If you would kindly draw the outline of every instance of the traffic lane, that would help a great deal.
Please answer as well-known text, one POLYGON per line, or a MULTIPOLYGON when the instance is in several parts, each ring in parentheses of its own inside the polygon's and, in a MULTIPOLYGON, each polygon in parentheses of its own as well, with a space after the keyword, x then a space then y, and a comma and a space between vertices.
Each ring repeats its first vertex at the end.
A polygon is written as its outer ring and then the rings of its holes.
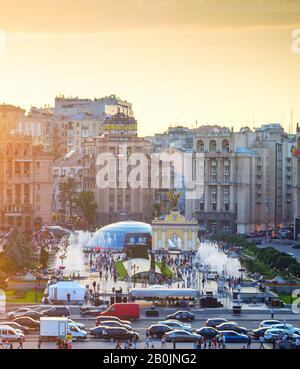
MULTIPOLYGON (((135 330, 140 333, 140 332, 145 331, 152 325, 154 325, 158 323, 159 319, 157 320, 148 320, 144 319, 146 320, 140 320, 133 322, 132 326, 134 331, 135 330)), ((237 320, 238 325, 250 330, 258 328, 260 323, 261 323, 261 320, 253 321, 244 320, 239 320, 238 322, 237 320)), ((201 319, 203 320, 201 320, 194 321, 190 323, 193 329, 198 329, 206 325, 205 324, 206 319, 201 319)), ((88 330, 96 326, 95 320, 88 321, 86 320, 82 320, 78 319, 77 322, 85 324, 87 330, 88 330)), ((286 322, 288 324, 292 324, 296 326, 297 322, 300 328, 300 320, 295 321, 291 319, 287 319, 286 322)), ((233 316, 230 321, 235 321, 233 316)))

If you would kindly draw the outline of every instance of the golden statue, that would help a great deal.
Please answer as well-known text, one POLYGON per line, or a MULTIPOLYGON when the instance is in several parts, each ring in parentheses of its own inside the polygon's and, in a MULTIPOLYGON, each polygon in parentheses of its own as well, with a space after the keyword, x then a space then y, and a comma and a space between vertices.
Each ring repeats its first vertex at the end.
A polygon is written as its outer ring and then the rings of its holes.
POLYGON ((181 196, 182 195, 181 192, 180 192, 176 194, 174 192, 170 191, 169 190, 168 194, 167 194, 172 207, 172 210, 177 210, 178 203, 181 196))

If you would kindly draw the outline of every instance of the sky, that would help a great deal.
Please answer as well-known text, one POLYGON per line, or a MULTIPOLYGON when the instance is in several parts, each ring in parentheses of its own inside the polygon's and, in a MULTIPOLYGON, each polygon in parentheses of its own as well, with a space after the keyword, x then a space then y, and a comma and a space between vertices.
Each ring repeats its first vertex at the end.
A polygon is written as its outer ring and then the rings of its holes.
POLYGON ((279 121, 288 131, 293 109, 294 125, 300 120, 299 94, 300 78, 300 55, 291 47, 294 41, 291 33, 300 28, 300 0, 110 0, 0 0, 0 103, 11 103, 28 109, 32 106, 53 105, 55 96, 59 94, 92 98, 115 94, 131 102, 138 122, 140 135, 148 135, 166 130, 168 126, 177 124, 193 127, 203 124, 217 124, 238 129, 246 125, 252 127, 279 121))

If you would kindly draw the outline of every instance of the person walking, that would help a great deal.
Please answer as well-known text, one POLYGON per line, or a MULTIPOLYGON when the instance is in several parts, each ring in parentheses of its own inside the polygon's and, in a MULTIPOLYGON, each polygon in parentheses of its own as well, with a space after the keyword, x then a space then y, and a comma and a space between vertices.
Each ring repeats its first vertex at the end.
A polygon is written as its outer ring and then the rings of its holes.
POLYGON ((67 302, 70 303, 71 299, 71 295, 68 291, 67 296, 67 302))
POLYGON ((115 349, 121 349, 121 346, 119 340, 118 342, 117 340, 115 349))
POLYGON ((260 335, 259 342, 260 344, 259 349, 264 349, 264 344, 265 340, 263 334, 261 337, 260 335))
POLYGON ((300 347, 300 338, 299 335, 296 339, 295 343, 296 345, 296 349, 298 349, 299 351, 300 347))
POLYGON ((167 348, 166 345, 166 338, 164 335, 161 340, 161 347, 162 349, 166 349, 167 348))
POLYGON ((274 319, 274 309, 272 305, 271 312, 271 319, 274 319))
POLYGON ((251 349, 251 345, 252 341, 250 334, 248 334, 247 337, 247 349, 251 349))

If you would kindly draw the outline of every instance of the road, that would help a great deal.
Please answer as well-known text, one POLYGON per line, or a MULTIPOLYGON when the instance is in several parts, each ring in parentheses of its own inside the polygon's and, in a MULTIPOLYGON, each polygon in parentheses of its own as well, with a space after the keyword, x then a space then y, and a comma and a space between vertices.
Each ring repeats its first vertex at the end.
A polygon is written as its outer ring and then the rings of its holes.
MULTIPOLYGON (((73 342, 73 349, 115 349, 115 343, 93 338, 89 336, 87 340, 81 343, 73 342)), ((239 317, 235 318, 231 315, 219 314, 223 317, 229 320, 234 320, 238 322, 240 326, 243 326, 250 330, 258 327, 259 324, 262 319, 268 319, 269 315, 264 317, 254 314, 249 314, 244 317, 239 317)), ((137 349, 145 349, 145 333, 147 328, 152 324, 157 323, 157 319, 150 319, 141 319, 133 323, 133 329, 139 333, 140 337, 140 341, 137 345, 137 349)), ((38 332, 33 332, 27 336, 24 345, 25 349, 38 349, 38 332)), ((91 328, 95 326, 95 318, 84 318, 77 316, 72 316, 72 319, 78 322, 85 324, 87 332, 91 328)), ((280 320, 286 319, 286 323, 300 326, 300 320, 298 315, 293 315, 289 314, 275 317, 280 320)), ((197 320, 191 323, 192 327, 196 329, 200 328, 204 325, 206 318, 201 317, 198 313, 197 320)), ((176 343, 176 349, 193 349, 193 343, 176 343)), ((228 344, 226 348, 229 349, 241 349, 245 345, 240 343, 238 344, 228 344)), ((55 343, 45 343, 42 344, 42 349, 56 349, 55 343)), ((152 342, 150 346, 155 349, 161 349, 161 342, 158 340, 152 342)), ((253 341, 251 348, 254 349, 259 349, 259 344, 253 341)), ((172 349, 174 344, 168 343, 167 348, 172 349)), ((270 349, 272 345, 266 344, 266 348, 270 349)), ((213 316, 216 317, 215 313, 213 316)))

